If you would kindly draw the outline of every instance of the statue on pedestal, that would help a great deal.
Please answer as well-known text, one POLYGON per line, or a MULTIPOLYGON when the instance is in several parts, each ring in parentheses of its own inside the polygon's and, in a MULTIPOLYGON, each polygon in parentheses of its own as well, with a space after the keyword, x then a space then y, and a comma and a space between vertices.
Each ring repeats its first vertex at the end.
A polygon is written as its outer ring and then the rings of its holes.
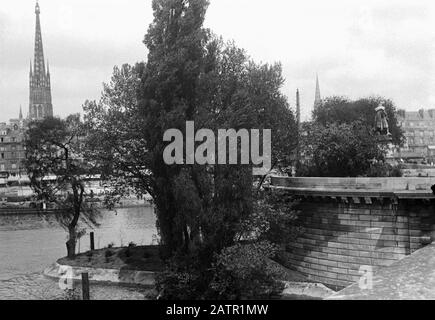
POLYGON ((389 132, 388 117, 384 106, 382 103, 374 110, 376 111, 375 122, 375 132, 379 134, 380 135, 382 135, 390 137, 391 135, 390 130, 389 132))

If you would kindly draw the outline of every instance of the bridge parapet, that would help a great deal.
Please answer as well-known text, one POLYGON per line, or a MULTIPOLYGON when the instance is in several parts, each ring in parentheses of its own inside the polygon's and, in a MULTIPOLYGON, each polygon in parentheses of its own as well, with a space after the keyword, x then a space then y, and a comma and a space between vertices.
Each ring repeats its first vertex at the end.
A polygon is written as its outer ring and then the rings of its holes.
POLYGON ((361 276, 360 269, 370 267, 374 269, 390 265, 424 246, 432 236, 435 223, 435 198, 430 187, 435 184, 435 178, 293 178, 273 177, 271 188, 285 190, 301 200, 297 209, 301 212, 299 219, 304 231, 295 242, 288 244, 286 253, 281 257, 282 263, 303 273, 311 280, 325 284, 337 289, 345 287, 359 280, 361 276))

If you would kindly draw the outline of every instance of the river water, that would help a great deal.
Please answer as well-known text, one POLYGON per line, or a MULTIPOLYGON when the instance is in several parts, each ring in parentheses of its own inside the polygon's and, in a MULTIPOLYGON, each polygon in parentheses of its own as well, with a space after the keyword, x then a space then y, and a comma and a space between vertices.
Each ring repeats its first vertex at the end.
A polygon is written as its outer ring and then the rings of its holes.
MULTIPOLYGON (((66 231, 61 228, 53 215, 26 215, 4 216, 0 215, 0 300, 19 299, 41 300, 60 299, 65 298, 65 293, 59 287, 57 281, 44 277, 42 273, 44 269, 53 263, 59 258, 66 255, 66 231)), ((88 232, 94 231, 96 248, 103 248, 112 243, 116 246, 124 246, 132 242, 138 245, 150 245, 156 237, 155 218, 152 207, 118 209, 117 212, 103 211, 99 220, 100 226, 96 228, 86 227, 88 232)), ((103 299, 128 300, 145 299, 148 291, 142 288, 100 285, 91 284, 91 299, 99 300, 103 299)), ((83 252, 89 250, 89 236, 84 236, 79 242, 77 247, 78 251, 83 252)))

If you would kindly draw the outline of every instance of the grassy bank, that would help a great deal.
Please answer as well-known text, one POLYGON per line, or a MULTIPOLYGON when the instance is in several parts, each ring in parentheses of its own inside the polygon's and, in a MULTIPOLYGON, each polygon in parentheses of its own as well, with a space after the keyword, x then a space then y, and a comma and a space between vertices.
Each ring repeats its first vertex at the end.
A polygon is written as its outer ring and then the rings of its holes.
POLYGON ((164 269, 164 265, 159 256, 159 250, 158 246, 133 246, 125 248, 108 248, 92 251, 77 255, 75 259, 61 258, 57 262, 62 265, 67 265, 75 267, 100 268, 105 269, 118 269, 138 271, 160 272, 164 269))

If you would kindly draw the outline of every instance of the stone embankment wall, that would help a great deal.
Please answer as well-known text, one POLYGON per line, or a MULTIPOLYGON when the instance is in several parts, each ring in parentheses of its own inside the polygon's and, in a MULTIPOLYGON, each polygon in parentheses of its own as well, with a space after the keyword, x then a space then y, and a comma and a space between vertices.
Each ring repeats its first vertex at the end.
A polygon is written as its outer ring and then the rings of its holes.
POLYGON ((138 285, 142 286, 153 287, 155 283, 155 272, 141 271, 118 269, 87 268, 85 267, 73 267, 56 263, 44 270, 44 275, 50 278, 56 279, 60 279, 63 281, 69 280, 80 281, 82 273, 88 273, 90 282, 101 283, 108 283, 124 285, 138 285))
POLYGON ((336 289, 348 286, 358 281, 362 277, 360 271, 371 268, 375 271, 379 267, 389 266, 429 243, 435 222, 435 198, 432 194, 430 187, 435 184, 435 179, 405 179, 401 178, 377 179, 295 178, 283 178, 277 177, 272 179, 272 187, 286 190, 301 200, 297 208, 300 212, 299 221, 303 227, 303 231, 296 241, 287 245, 287 250, 280 259, 286 266, 294 268, 307 276, 310 280, 322 283, 336 289))

